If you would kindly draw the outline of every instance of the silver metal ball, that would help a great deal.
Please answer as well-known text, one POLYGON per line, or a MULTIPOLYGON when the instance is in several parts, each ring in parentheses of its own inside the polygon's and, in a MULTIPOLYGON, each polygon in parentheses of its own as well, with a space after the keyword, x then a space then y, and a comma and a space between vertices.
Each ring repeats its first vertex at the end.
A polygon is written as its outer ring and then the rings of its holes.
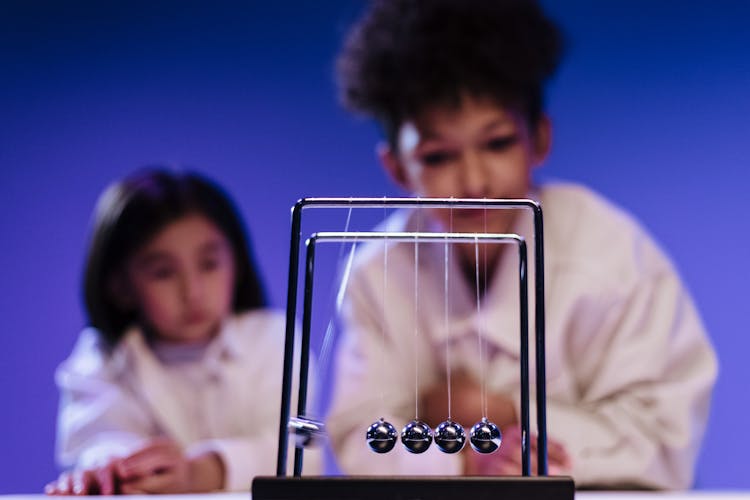
POLYGON ((406 449, 410 452, 417 454, 422 453, 428 449, 433 440, 432 430, 426 423, 416 420, 411 420, 403 429, 401 433, 401 440, 406 449))
POLYGON ((319 421, 303 417, 290 417, 288 424, 288 428, 295 438, 295 445, 299 448, 318 446, 325 442, 327 435, 324 423, 319 421))
POLYGON ((381 418, 369 426, 366 432, 366 437, 367 443, 372 450, 377 453, 386 453, 393 449, 398 439, 398 432, 394 426, 382 418, 381 418))
POLYGON ((435 429, 434 438, 436 444, 442 452, 451 454, 459 452, 464 447, 466 440, 466 434, 463 427, 459 424, 449 419, 443 422, 435 429))
POLYGON ((502 435, 499 428, 493 423, 487 420, 487 418, 482 418, 482 420, 474 425, 470 432, 470 442, 473 449, 477 452, 487 454, 492 453, 498 450, 502 441, 502 435))

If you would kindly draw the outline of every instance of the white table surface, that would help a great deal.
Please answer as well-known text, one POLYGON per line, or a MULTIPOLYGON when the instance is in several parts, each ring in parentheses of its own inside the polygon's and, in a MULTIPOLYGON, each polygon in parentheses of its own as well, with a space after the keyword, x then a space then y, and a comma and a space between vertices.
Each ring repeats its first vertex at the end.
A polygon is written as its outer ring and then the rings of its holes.
MULTIPOLYGON (((683 492, 646 492, 624 491, 579 491, 575 493, 576 499, 585 500, 706 500, 710 499, 729 500, 750 500, 750 491, 724 490, 695 490, 683 492)), ((249 493, 224 493, 177 495, 166 495, 150 496, 134 495, 125 497, 129 500, 250 500, 251 497, 249 493)), ((1 500, 40 500, 44 499, 51 500, 51 497, 46 497, 42 494, 22 494, 18 495, 0 495, 1 500)), ((122 496, 116 497, 98 497, 102 498, 123 500, 122 496)))

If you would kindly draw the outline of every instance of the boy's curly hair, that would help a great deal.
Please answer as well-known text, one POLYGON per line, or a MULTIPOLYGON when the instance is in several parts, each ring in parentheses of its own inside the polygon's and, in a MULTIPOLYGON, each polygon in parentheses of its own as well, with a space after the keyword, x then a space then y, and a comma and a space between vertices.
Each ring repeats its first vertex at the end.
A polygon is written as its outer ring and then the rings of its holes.
POLYGON ((349 109, 373 116, 384 128, 388 139, 395 146, 395 134, 403 121, 436 104, 457 105, 463 93, 492 98, 500 104, 514 106, 525 115, 530 125, 538 123, 543 109, 543 84, 554 74, 562 54, 562 37, 558 28, 542 11, 535 0, 376 0, 364 16, 351 30, 337 61, 337 67, 342 101, 349 109))

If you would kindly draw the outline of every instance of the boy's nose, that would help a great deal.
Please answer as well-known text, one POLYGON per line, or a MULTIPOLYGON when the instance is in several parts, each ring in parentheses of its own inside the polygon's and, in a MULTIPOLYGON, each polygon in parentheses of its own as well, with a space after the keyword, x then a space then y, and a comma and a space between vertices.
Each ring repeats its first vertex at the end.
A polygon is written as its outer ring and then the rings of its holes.
POLYGON ((469 198, 483 198, 488 197, 489 191, 486 166, 477 152, 470 151, 464 154, 462 160, 462 168, 463 196, 469 198))

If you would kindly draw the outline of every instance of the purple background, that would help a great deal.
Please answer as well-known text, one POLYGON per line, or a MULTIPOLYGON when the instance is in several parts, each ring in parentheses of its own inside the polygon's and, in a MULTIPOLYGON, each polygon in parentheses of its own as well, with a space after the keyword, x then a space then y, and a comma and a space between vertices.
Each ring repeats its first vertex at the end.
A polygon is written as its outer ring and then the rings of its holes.
MULTIPOLYGON (((0 493, 35 492, 56 475, 53 450, 57 396, 53 381, 53 369, 68 354, 83 322, 78 285, 89 218, 96 196, 110 180, 146 163, 165 162, 199 168, 229 188, 246 216, 274 305, 285 306, 289 208, 301 196, 397 195, 375 162, 376 129, 368 122, 351 118, 336 105, 332 62, 346 26, 357 16, 363 4, 347 0, 319 2, 171 1, 3 1, 0 5, 0 236, 4 247, 0 299, 4 347, 0 353, 0 493)), ((720 356, 721 368, 709 430, 698 469, 699 488, 750 488, 744 464, 750 440, 747 430, 748 329, 740 313, 747 299, 749 183, 750 48, 750 4, 744 1, 546 1, 546 5, 567 31, 570 41, 569 55, 549 91, 550 112, 556 126, 554 151, 543 175, 584 182, 635 213, 672 255, 695 297, 720 356)))

